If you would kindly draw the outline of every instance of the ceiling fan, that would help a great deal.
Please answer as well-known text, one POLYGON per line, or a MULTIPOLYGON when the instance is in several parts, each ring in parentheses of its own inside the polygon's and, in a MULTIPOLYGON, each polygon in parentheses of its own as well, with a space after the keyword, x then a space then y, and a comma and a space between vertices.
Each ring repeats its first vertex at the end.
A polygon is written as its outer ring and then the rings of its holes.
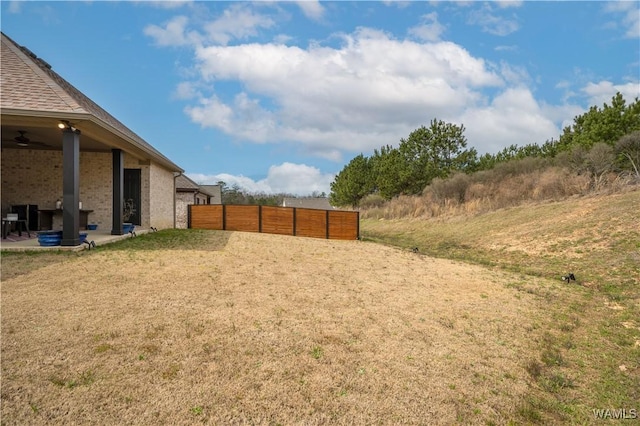
POLYGON ((43 147, 50 146, 44 142, 34 141, 24 135, 28 132, 23 130, 18 130, 19 135, 11 139, 7 140, 3 140, 3 142, 8 142, 13 143, 21 147, 30 147, 34 146, 43 147))

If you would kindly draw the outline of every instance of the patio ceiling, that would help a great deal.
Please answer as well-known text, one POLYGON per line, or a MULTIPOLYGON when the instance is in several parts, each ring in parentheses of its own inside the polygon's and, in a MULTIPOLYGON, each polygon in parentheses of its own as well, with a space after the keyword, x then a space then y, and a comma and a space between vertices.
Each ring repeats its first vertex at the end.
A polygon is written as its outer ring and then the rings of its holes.
POLYGON ((58 126, 62 119, 70 122, 81 132, 80 139, 80 150, 87 152, 109 152, 113 149, 121 149, 126 152, 141 160, 148 160, 150 155, 141 149, 137 149, 125 135, 119 136, 117 130, 105 128, 103 124, 91 116, 71 116, 67 114, 60 118, 48 116, 40 116, 32 111, 27 114, 21 111, 15 115, 6 114, 4 109, 1 119, 1 145, 3 149, 61 150, 62 150, 62 133, 58 126), (20 146, 14 138, 20 136, 20 131, 25 132, 24 136, 30 140, 28 146, 20 146))
MULTIPOLYGON (((1 144, 3 148, 10 149, 56 150, 62 150, 62 133, 55 123, 38 123, 37 120, 16 120, 17 124, 6 125, 3 116, 3 125, 1 126, 2 138, 1 144), (26 146, 22 146, 14 139, 20 135, 24 131, 24 136, 31 141, 26 146)), ((81 132, 80 151, 95 151, 102 152, 110 151, 111 147, 81 132)))

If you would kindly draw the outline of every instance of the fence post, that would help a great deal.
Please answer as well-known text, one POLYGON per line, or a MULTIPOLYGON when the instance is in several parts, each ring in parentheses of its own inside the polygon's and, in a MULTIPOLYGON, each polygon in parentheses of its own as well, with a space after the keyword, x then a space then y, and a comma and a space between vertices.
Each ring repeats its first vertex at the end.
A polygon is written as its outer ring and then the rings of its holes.
POLYGON ((222 230, 226 230, 226 205, 223 204, 222 207, 222 230))
POLYGON ((259 209, 258 210, 258 232, 261 233, 262 233, 262 205, 258 205, 259 209))
POLYGON ((293 207, 293 236, 296 236, 296 207, 293 207))
POLYGON ((329 210, 325 210, 326 221, 325 219, 326 224, 325 235, 326 239, 329 239, 330 235, 329 234, 330 225, 329 227, 329 210))
POLYGON ((188 207, 187 215, 187 228, 190 229, 191 229, 191 211, 192 205, 190 204, 186 206, 188 207))

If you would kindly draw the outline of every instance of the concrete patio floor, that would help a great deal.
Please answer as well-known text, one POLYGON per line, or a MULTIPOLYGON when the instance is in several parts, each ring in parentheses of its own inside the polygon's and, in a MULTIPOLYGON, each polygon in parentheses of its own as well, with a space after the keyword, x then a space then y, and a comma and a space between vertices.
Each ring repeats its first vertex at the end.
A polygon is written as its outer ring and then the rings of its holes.
MULTIPOLYGON (((38 231, 30 231, 31 238, 18 241, 10 241, 7 239, 0 239, 0 250, 5 251, 35 251, 52 250, 77 251, 91 248, 89 245, 84 243, 77 246, 39 246, 37 235, 38 231)), ((98 246, 133 237, 130 233, 122 235, 111 235, 110 231, 88 230, 89 231, 81 230, 82 233, 88 233, 86 241, 90 242, 93 241, 96 247, 98 246)), ((141 235, 146 233, 150 230, 136 228, 135 235, 141 235)), ((13 233, 9 236, 16 236, 16 233, 13 233)))

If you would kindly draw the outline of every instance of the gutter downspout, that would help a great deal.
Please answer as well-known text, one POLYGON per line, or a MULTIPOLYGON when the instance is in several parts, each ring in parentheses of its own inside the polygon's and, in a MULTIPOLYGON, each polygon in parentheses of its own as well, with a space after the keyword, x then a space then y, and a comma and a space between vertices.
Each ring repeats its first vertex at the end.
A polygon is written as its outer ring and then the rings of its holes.
POLYGON ((176 218, 177 196, 176 183, 176 179, 182 175, 182 172, 174 172, 174 179, 173 200, 173 229, 177 228, 176 227, 176 218))

